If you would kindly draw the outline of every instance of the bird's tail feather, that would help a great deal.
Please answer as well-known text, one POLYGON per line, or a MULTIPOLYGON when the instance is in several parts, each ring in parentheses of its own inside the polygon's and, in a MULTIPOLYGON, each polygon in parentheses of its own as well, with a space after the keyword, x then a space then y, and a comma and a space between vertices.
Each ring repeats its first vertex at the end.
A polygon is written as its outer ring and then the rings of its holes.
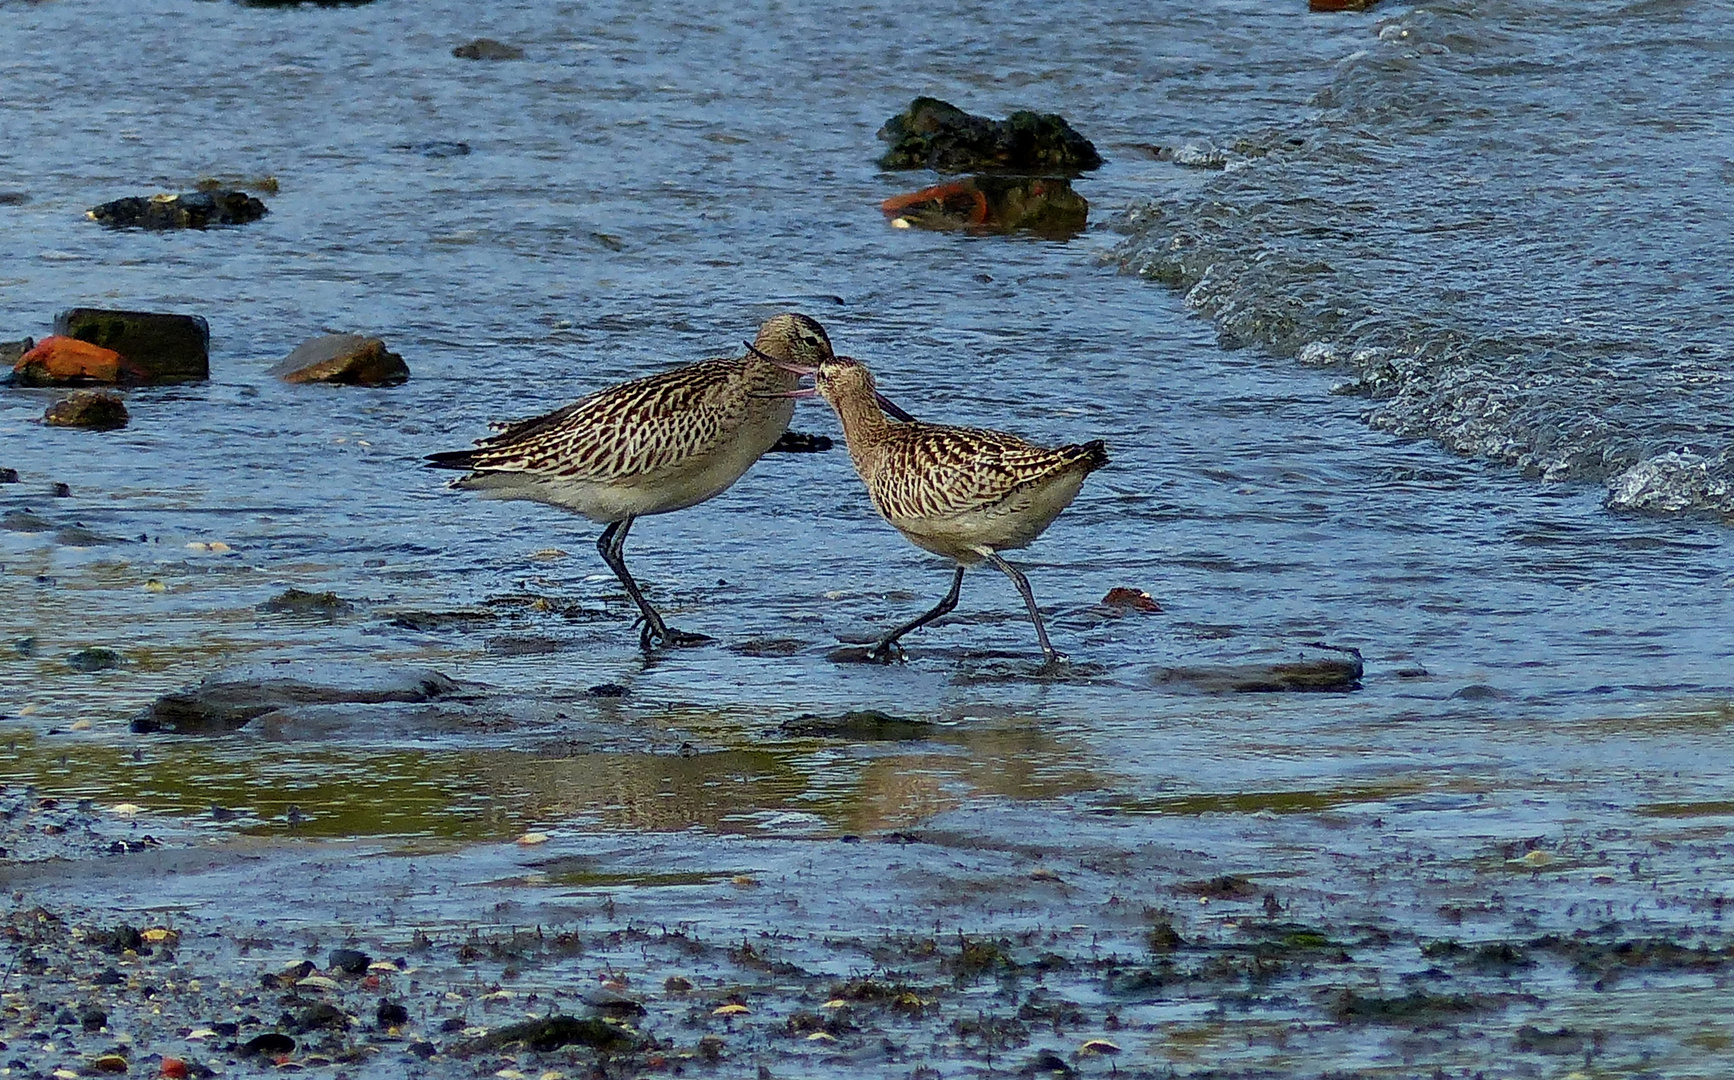
POLYGON ((460 470, 468 470, 473 468, 476 460, 476 450, 462 450, 441 452, 425 456, 426 467, 460 470))

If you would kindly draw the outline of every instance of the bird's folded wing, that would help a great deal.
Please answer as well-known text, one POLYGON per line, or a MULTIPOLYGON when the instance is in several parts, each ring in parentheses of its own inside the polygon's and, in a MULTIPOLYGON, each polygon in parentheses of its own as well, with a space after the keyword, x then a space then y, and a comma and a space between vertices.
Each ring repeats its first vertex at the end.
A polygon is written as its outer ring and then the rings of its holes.
POLYGON ((719 360, 698 363, 609 388, 542 416, 520 421, 478 443, 472 467, 478 471, 531 473, 548 477, 600 483, 620 482, 674 468, 691 457, 705 454, 738 420, 725 385, 727 372, 715 366, 731 363, 719 360))
POLYGON ((1073 447, 1055 449, 1037 446, 1007 433, 981 429, 932 427, 910 432, 887 447, 885 465, 878 473, 875 496, 903 517, 938 518, 989 508, 1030 485, 1042 482, 1073 465, 1073 447))

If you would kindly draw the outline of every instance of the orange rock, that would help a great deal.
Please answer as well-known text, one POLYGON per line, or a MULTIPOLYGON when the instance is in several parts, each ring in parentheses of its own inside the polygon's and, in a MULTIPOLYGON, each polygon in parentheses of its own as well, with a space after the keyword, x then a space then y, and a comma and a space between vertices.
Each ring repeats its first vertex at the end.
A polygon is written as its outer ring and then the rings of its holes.
POLYGON ((915 192, 889 198, 882 202, 881 211, 889 217, 894 217, 906 211, 916 209, 930 209, 960 219, 963 223, 980 225, 988 219, 988 200, 970 179, 925 188, 915 192))
POLYGON ((1147 592, 1127 587, 1114 587, 1103 598, 1102 603, 1110 607, 1145 612, 1161 612, 1160 606, 1147 592))
POLYGON ((189 1070, 187 1064, 184 1060, 173 1057, 164 1057, 161 1062, 159 1075, 167 1080, 185 1080, 189 1075, 189 1070))
POLYGON ((131 371, 121 353, 69 337, 55 335, 46 338, 19 359, 13 369, 15 382, 25 385, 43 385, 82 381, 116 383, 131 371))

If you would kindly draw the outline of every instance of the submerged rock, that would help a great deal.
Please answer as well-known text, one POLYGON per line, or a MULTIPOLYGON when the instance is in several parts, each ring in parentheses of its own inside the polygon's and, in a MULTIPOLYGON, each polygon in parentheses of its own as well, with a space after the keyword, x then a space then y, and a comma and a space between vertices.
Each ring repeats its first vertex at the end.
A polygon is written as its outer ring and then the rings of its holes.
POLYGON ((284 614, 330 618, 353 611, 354 605, 349 601, 339 597, 333 592, 314 593, 296 588, 289 588, 282 593, 258 605, 258 610, 268 613, 284 614))
POLYGON ((1165 668, 1157 669, 1151 677, 1157 685, 1186 684, 1197 690, 1209 693, 1305 692, 1345 692, 1360 689, 1364 666, 1358 656, 1352 660, 1330 659, 1271 664, 1225 665, 1165 668))
POLYGON ((848 711, 838 716, 823 716, 804 714, 781 725, 783 733, 791 736, 840 738, 861 741, 902 741, 926 739, 934 733, 935 725, 931 722, 894 716, 874 709, 848 711))
POLYGON ((88 647, 67 655, 65 662, 67 666, 78 672, 88 673, 105 670, 120 666, 122 658, 118 652, 104 647, 88 647))
POLYGON ((305 6, 326 7, 341 7, 360 6, 373 2, 373 0, 236 0, 241 6, 263 8, 280 8, 305 6))
POLYGON ((55 336, 46 339, 18 360, 13 372, 14 381, 23 385, 52 385, 74 382, 168 383, 209 378, 209 326, 203 318, 188 315, 85 308, 74 308, 60 314, 55 321, 55 336))
POLYGON ((307 677, 276 674, 268 670, 256 674, 246 671, 213 677, 190 689, 165 695, 131 722, 136 733, 225 734, 236 731, 264 715, 293 707, 341 704, 423 703, 454 693, 459 684, 432 669, 389 669, 378 671, 341 671, 314 666, 299 673, 307 677), (332 681, 313 681, 312 675, 327 675, 332 681))
POLYGON ((198 191, 180 194, 160 194, 149 197, 127 197, 96 206, 87 212, 87 217, 111 228, 140 228, 150 230, 193 229, 244 224, 263 218, 268 212, 263 202, 242 190, 198 191))
POLYGON ((643 1045, 643 1038, 631 1030, 600 1018, 579 1018, 558 1014, 506 1026, 452 1047, 452 1052, 461 1057, 487 1050, 494 1050, 517 1045, 543 1053, 574 1045, 612 1052, 631 1050, 643 1045))
POLYGON ((123 401, 118 395, 104 391, 81 390, 51 404, 44 414, 44 423, 51 426, 78 427, 96 430, 114 430, 127 426, 129 414, 123 401))
POLYGON ((9 467, 0 468, 0 484, 11 484, 20 482, 20 478, 17 470, 9 467))
POLYGON ((1087 224, 1088 204, 1064 178, 979 175, 886 199, 880 209, 896 226, 941 230, 970 230, 984 232, 1030 231, 1050 238, 1063 239, 1080 233, 1087 224))
POLYGON ((31 533, 45 532, 54 527, 50 522, 29 510, 11 510, 0 516, 0 529, 16 532, 31 533))
POLYGON ((1309 10, 1316 12, 1355 12, 1364 11, 1375 5, 1380 0, 1309 0, 1309 10))
POLYGON ((392 148, 400 151, 419 154, 425 157, 438 158, 465 156, 471 153, 472 149, 467 143, 459 141, 435 141, 406 144, 397 144, 392 148))
POLYGON ((1093 145, 1060 116, 1018 110, 1002 121, 970 114, 946 102, 928 97, 917 97, 905 112, 886 121, 877 136, 892 145, 878 161, 886 169, 928 168, 953 173, 986 170, 1074 173, 1099 167, 1103 160, 1093 145))
POLYGON ((525 54, 523 48, 488 38, 480 38, 454 47, 451 54, 455 57, 463 59, 496 61, 521 59, 525 54))
POLYGON ((331 334, 308 340, 270 369, 270 374, 290 383, 322 382, 373 386, 401 384, 410 377, 409 369, 401 356, 387 350, 382 339, 353 334, 331 334))

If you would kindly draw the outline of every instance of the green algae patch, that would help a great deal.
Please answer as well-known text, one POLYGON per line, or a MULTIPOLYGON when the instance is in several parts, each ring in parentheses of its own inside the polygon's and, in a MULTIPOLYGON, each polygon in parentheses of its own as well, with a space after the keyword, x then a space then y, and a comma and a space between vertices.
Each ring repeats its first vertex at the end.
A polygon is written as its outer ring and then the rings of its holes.
POLYGON ((1246 814, 1265 812, 1280 814, 1299 814, 1318 813, 1341 807, 1381 802, 1425 790, 1420 785, 1393 785, 1364 788, 1216 793, 1200 793, 1137 799, 1131 798, 1117 800, 1099 808, 1105 812, 1176 815, 1200 815, 1213 813, 1246 814))
POLYGON ((1635 812, 1646 816, 1668 818, 1713 817, 1734 816, 1734 800, 1709 800, 1690 802, 1666 802, 1642 805, 1635 808, 1635 812))
POLYGON ((131 803, 150 811, 227 824, 247 834, 311 838, 410 837, 467 842, 512 839, 539 822, 584 817, 610 826, 661 831, 697 827, 739 832, 764 807, 794 807, 807 785, 781 756, 761 751, 736 751, 692 756, 602 752, 552 759, 521 751, 274 747, 267 757, 253 743, 185 740, 141 747, 137 758, 129 747, 39 735, 26 728, 0 734, 9 751, 0 762, 0 783, 33 785, 46 795, 131 803))

